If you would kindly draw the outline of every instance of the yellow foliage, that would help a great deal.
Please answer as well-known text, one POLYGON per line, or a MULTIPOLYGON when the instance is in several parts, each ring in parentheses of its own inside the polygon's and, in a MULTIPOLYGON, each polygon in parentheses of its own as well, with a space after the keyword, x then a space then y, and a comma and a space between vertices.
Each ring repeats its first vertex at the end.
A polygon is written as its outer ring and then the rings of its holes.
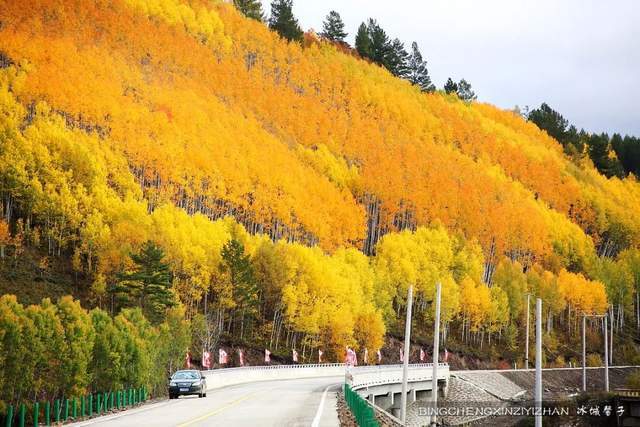
POLYGON ((561 270, 558 276, 558 287, 561 295, 573 309, 586 314, 602 314, 606 312, 608 304, 604 285, 602 282, 589 280, 585 278, 582 274, 576 274, 561 270))

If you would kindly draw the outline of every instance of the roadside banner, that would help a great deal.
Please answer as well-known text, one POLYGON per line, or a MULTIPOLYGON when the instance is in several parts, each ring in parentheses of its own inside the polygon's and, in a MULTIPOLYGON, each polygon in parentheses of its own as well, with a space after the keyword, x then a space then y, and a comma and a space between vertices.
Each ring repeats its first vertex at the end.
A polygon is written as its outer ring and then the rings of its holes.
POLYGON ((357 366, 357 356, 354 350, 349 347, 347 347, 345 362, 348 366, 357 366))
POLYGON ((293 362, 297 363, 298 361, 298 352, 294 349, 293 348, 292 353, 293 362))
POLYGON ((366 366, 368 363, 368 349, 366 348, 365 347, 363 359, 363 362, 366 366))
POLYGON ((420 361, 423 362, 425 361, 426 357, 426 356, 425 352, 423 348, 420 348, 420 361))
POLYGON ((191 367, 191 356, 189 351, 187 351, 185 357, 185 365, 187 369, 190 369, 191 367))
POLYGON ((221 365, 224 364, 227 364, 228 360, 228 356, 225 350, 221 348, 219 350, 219 362, 217 362, 221 365))
POLYGON ((265 363, 270 363, 270 356, 271 352, 267 349, 265 349, 264 360, 265 363))
POLYGON ((401 363, 404 362, 404 353, 402 348, 400 348, 399 359, 399 360, 401 363))
POLYGON ((377 356, 378 364, 380 364, 382 360, 382 356, 380 348, 377 352, 377 356))
POLYGON ((322 363, 322 358, 323 352, 322 350, 318 349, 318 363, 322 363))
POLYGON ((202 366, 208 369, 210 369, 211 365, 211 356, 209 352, 205 350, 203 350, 202 359, 202 366))
POLYGON ((447 362, 448 361, 449 353, 445 347, 444 352, 444 362, 447 362))
POLYGON ((240 366, 245 366, 244 355, 243 350, 241 349, 238 350, 240 366))

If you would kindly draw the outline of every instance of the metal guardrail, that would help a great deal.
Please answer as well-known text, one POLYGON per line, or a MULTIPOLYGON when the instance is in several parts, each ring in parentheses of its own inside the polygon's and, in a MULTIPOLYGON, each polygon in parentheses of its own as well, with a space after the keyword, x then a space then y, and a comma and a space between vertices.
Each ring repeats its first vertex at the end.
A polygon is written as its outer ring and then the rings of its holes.
POLYGON ((352 390, 348 384, 344 384, 344 397, 348 407, 355 419, 358 426, 361 427, 379 427, 374 408, 364 399, 359 394, 352 390))
POLYGON ((48 400, 43 402, 37 401, 17 405, 15 409, 12 405, 8 406, 6 414, 0 414, 1 424, 6 427, 24 427, 27 423, 37 426, 41 424, 48 426, 52 424, 58 425, 71 420, 76 421, 106 414, 115 411, 124 410, 147 401, 148 395, 145 387, 106 392, 92 393, 76 398, 57 399, 52 402, 48 400))

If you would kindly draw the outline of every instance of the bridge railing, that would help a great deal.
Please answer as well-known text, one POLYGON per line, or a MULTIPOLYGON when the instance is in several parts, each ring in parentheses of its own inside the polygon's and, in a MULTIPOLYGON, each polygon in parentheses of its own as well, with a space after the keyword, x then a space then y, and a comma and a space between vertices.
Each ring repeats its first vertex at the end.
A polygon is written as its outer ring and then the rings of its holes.
MULTIPOLYGON (((251 382, 273 380, 330 377, 343 377, 348 385, 355 390, 363 387, 402 382, 402 365, 374 365, 353 367, 340 363, 326 363, 324 364, 309 364, 287 365, 256 366, 216 369, 201 372, 207 379, 207 387, 210 389, 251 382)), ((409 382, 431 380, 433 364, 429 363, 409 365, 409 382)), ((449 380, 449 365, 445 363, 439 363, 438 376, 440 380, 449 380)))
POLYGON ((255 366, 219 369, 202 371, 207 380, 207 387, 210 389, 251 382, 274 380, 289 379, 317 378, 324 377, 344 377, 345 371, 345 364, 337 363, 328 363, 324 364, 275 365, 261 366, 255 366))
POLYGON ((259 371, 270 370, 296 369, 315 368, 322 368, 345 367, 345 363, 320 363, 318 364, 305 364, 283 365, 270 365, 250 366, 227 368, 225 368, 206 370, 201 371, 204 373, 208 373, 222 371, 226 372, 239 371, 246 371, 255 370, 259 371))
MULTIPOLYGON (((396 365, 383 365, 356 367, 347 370, 346 378, 346 382, 353 390, 369 387, 386 384, 400 383, 402 380, 403 370, 403 365, 398 364, 396 365)), ((410 364, 408 372, 408 382, 425 381, 431 381, 433 372, 433 363, 424 363, 422 364, 410 364)), ((449 365, 446 363, 438 363, 438 380, 443 380, 448 381, 449 377, 449 365)))

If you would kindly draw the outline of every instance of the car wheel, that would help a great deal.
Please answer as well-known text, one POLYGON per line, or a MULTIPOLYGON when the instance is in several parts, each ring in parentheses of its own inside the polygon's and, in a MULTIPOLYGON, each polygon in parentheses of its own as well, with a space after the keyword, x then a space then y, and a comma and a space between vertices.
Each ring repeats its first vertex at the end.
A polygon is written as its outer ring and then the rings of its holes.
POLYGON ((199 398, 203 398, 204 397, 203 393, 199 393, 198 396, 199 398))

